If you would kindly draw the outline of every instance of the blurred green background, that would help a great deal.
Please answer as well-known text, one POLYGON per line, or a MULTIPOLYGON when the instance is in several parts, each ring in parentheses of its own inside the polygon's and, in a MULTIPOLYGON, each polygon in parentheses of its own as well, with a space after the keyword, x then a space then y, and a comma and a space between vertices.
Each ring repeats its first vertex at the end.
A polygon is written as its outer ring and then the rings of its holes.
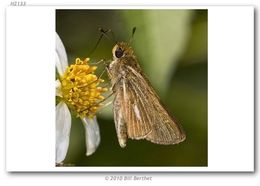
MULTIPOLYGON (((99 27, 106 29, 113 29, 116 41, 128 41, 131 35, 132 28, 136 26, 137 28, 132 45, 139 62, 165 106, 184 128, 187 136, 186 140, 180 144, 167 146, 154 144, 144 140, 132 140, 128 139, 127 146, 123 149, 119 146, 114 125, 112 110, 112 105, 100 111, 98 118, 101 134, 101 143, 97 150, 93 155, 86 157, 85 140, 84 128, 80 120, 74 117, 71 132, 71 136, 70 144, 67 156, 64 162, 78 166, 207 166, 208 155, 207 146, 207 10, 183 10, 177 9, 175 10, 56 10, 56 31, 61 38, 64 44, 68 55, 69 63, 73 63, 76 57, 84 58, 90 57, 93 62, 98 61, 101 59, 107 60, 112 59, 112 55, 111 51, 114 44, 109 39, 103 38, 93 53, 91 52, 100 36, 99 27)), ((97 74, 101 73, 105 65, 99 65, 97 74)), ((108 34, 111 39, 112 35, 108 34)))

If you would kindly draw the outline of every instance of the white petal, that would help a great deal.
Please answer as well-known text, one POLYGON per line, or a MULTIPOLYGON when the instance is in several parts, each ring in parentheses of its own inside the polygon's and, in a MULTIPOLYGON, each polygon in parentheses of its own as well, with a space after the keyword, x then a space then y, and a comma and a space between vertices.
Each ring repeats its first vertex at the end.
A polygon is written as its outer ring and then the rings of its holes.
POLYGON ((59 74, 62 75, 65 71, 68 65, 68 63, 66 51, 64 46, 58 34, 56 32, 56 67, 59 74))
POLYGON ((55 82, 56 88, 56 96, 62 97, 61 88, 60 90, 61 86, 61 82, 57 79, 55 82))
POLYGON ((56 163, 60 163, 65 159, 69 145, 70 132, 71 128, 71 115, 69 110, 67 106, 64 102, 60 102, 56 107, 56 163))
POLYGON ((94 153, 96 150, 100 142, 100 133, 99 128, 96 117, 92 118, 93 119, 87 118, 85 117, 82 121, 85 128, 86 146, 86 155, 88 156, 94 153))

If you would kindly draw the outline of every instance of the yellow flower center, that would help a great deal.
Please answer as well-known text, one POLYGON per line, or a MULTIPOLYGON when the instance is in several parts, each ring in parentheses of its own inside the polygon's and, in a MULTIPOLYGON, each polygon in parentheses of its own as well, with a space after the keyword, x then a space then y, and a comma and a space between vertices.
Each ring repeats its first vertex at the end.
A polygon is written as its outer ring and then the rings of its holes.
POLYGON ((78 58, 75 60, 75 64, 68 66, 64 74, 60 78, 61 83, 61 87, 60 91, 63 99, 70 109, 71 108, 75 113, 77 117, 82 117, 80 118, 89 117, 93 117, 100 106, 100 102, 105 98, 101 94, 107 90, 107 88, 98 87, 99 84, 104 81, 96 76, 94 73, 97 68, 96 66, 92 66, 88 65, 89 61, 89 57, 82 61, 78 58))

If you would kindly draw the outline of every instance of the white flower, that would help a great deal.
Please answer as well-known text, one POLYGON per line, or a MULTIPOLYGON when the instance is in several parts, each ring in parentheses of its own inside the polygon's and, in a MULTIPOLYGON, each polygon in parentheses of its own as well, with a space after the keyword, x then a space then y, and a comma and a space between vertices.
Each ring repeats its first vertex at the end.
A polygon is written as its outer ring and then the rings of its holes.
MULTIPOLYGON (((71 115, 70 110, 74 111, 81 119, 83 123, 85 129, 86 149, 86 155, 88 156, 94 153, 98 146, 100 142, 100 132, 95 113, 99 105, 97 101, 105 98, 99 94, 106 91, 106 88, 97 87, 98 84, 104 80, 99 79, 93 74, 96 68, 97 67, 91 67, 87 65, 88 59, 81 61, 80 59, 76 59, 76 64, 74 65, 68 66, 68 62, 66 53, 65 48, 60 38, 56 32, 56 67, 60 77, 56 82, 56 96, 60 97, 61 101, 57 104, 56 109, 56 163, 62 163, 64 160, 68 151, 70 135, 71 123, 71 115), (75 79, 79 79, 90 84, 84 85, 84 90, 75 86, 75 79), (83 74, 79 74, 82 76, 75 76, 75 74, 69 73, 74 70, 78 74, 77 68, 80 68, 81 72, 83 68, 89 70, 83 74), (73 78, 73 81, 67 81, 68 78, 73 78), (77 97, 73 94, 76 93, 77 97), (90 80, 93 83, 89 83, 90 80), (61 80, 63 77, 63 81, 61 80)), ((83 82, 76 82, 78 84, 83 82)))

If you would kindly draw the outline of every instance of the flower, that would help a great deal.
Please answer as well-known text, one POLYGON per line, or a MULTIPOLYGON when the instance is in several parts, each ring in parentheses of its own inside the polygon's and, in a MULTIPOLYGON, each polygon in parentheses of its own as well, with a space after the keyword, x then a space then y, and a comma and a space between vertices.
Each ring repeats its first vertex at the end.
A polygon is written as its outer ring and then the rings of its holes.
POLYGON ((86 155, 88 156, 94 153, 100 142, 100 135, 99 128, 95 114, 99 107, 101 106, 100 101, 104 100, 104 98, 101 94, 107 90, 106 88, 98 87, 98 86, 103 80, 97 77, 94 73, 97 67, 89 65, 89 58, 87 58, 83 61, 77 57, 74 64, 68 66, 68 62, 66 53, 65 48, 58 34, 56 34, 56 66, 59 76, 59 77, 56 81, 56 95, 60 101, 56 106, 56 163, 62 163, 66 156, 69 145, 70 132, 71 126, 71 112, 75 113, 76 117, 80 117, 84 126, 85 130, 86 148, 86 155))

